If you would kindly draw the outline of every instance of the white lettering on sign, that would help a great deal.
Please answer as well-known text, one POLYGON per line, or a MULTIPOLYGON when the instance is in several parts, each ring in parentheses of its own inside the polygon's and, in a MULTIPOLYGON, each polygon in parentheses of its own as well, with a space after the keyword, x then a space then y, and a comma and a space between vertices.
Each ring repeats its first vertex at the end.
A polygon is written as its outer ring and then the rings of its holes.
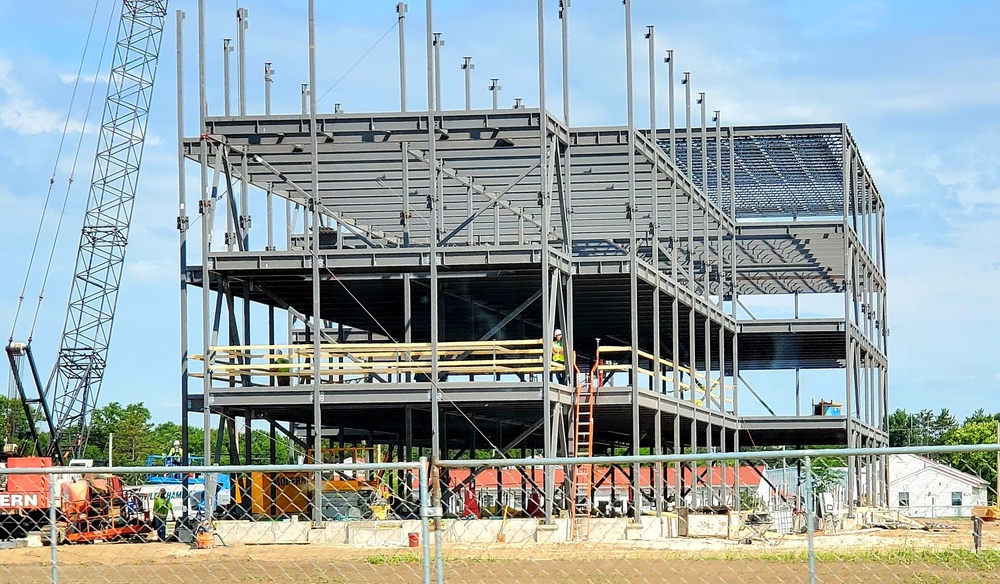
POLYGON ((37 507, 39 506, 37 494, 20 494, 0 493, 0 508, 15 507, 37 507))

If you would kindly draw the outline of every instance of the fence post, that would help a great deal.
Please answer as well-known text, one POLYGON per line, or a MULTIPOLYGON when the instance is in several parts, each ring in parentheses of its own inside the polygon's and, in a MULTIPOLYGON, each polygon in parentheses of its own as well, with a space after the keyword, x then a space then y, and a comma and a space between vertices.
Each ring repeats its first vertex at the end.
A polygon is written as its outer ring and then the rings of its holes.
POLYGON ((48 476, 49 480, 49 511, 51 559, 51 580, 53 584, 58 584, 58 564, 57 557, 58 531, 56 521, 56 476, 50 472, 48 476))
POLYGON ((807 455, 804 457, 805 469, 806 509, 807 532, 809 579, 810 584, 815 584, 816 580, 815 552, 814 545, 814 520, 815 522, 814 514, 815 502, 813 488, 812 463, 811 457, 807 455))
POLYGON ((430 552, 429 529, 429 505, 428 488, 429 476, 426 456, 419 458, 420 466, 418 480, 418 485, 420 508, 419 512, 421 524, 423 581, 424 584, 430 584, 430 552))

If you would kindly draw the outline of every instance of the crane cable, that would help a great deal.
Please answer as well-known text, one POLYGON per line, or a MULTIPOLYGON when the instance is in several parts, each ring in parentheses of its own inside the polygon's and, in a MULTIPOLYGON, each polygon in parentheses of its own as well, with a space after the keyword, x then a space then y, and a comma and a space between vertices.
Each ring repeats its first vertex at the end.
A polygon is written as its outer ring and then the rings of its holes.
POLYGON ((382 36, 361 55, 318 99, 317 102, 321 101, 348 76, 384 39, 398 26, 398 21, 396 21, 384 32, 382 36))
POLYGON ((21 308, 33 265, 50 198, 54 185, 62 150, 69 127, 70 120, 86 57, 90 44, 91 37, 99 6, 101 0, 96 0, 76 77, 71 95, 70 104, 63 127, 44 203, 42 212, 36 232, 22 288, 15 313, 8 343, 12 342, 21 308))
MULTIPOLYGON (((33 334, 44 295, 45 289, 50 272, 61 228, 81 151, 83 141, 93 105, 97 86, 97 74, 95 74, 95 80, 92 85, 84 118, 75 151, 73 161, 67 183, 63 201, 46 264, 39 293, 28 336, 28 344, 32 341, 33 334)), ((97 67, 98 75, 102 68, 116 11, 111 10, 97 67)), ((109 77, 109 86, 112 82, 109 77)))
MULTIPOLYGON (((432 376, 428 375, 433 391, 436 391, 444 400, 452 405, 456 410, 470 425, 479 435, 483 437, 491 448, 496 451, 501 458, 509 458, 502 450, 501 446, 494 443, 487 434, 476 425, 474 421, 463 409, 461 405, 450 397, 441 387, 438 379, 431 379, 432 376)), ((368 309, 364 304, 348 287, 345 282, 338 278, 324 262, 325 269, 332 277, 355 301, 383 332, 395 346, 401 343, 390 335, 384 325, 368 309)), ((319 259, 310 246, 310 253, 312 261, 319 262, 319 259)))

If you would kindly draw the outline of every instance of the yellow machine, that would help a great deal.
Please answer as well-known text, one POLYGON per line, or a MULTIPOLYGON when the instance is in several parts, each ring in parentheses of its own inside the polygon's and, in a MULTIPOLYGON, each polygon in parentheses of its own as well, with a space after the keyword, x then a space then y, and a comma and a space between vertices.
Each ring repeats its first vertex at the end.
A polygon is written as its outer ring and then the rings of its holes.
MULTIPOLYGON (((340 473, 324 472, 321 496, 323 518, 329 520, 355 520, 370 519, 383 520, 388 518, 390 492, 386 487, 380 485, 380 476, 369 476, 377 473, 345 471, 340 473)), ((311 516, 314 491, 313 472, 264 473, 256 472, 251 474, 251 511, 254 515, 272 517, 311 516)), ((374 448, 334 448, 322 450, 323 463, 367 462, 379 454, 374 448)), ((306 463, 313 463, 312 449, 306 456, 306 463)))

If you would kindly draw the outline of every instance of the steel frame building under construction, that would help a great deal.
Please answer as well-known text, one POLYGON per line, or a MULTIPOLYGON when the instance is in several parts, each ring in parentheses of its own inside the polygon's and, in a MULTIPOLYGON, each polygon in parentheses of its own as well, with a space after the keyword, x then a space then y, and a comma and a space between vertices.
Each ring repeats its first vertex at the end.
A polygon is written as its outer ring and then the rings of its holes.
MULTIPOLYGON (((743 446, 813 445, 878 446, 887 444, 887 357, 884 204, 845 124, 722 127, 718 111, 709 127, 704 93, 693 104, 689 75, 676 85, 671 51, 666 61, 668 112, 649 111, 652 129, 635 127, 630 56, 627 126, 581 128, 570 123, 563 42, 563 115, 550 114, 546 106, 543 21, 539 19, 539 102, 543 106, 445 111, 440 107, 439 43, 427 16, 427 110, 405 112, 404 5, 399 5, 402 111, 370 113, 318 113, 315 93, 304 89, 302 113, 260 114, 245 112, 245 10, 240 10, 240 107, 230 113, 228 72, 225 115, 207 115, 203 28, 201 24, 201 118, 196 135, 187 137, 180 111, 183 400, 188 411, 218 416, 236 453, 233 419, 263 420, 312 449, 331 441, 388 444, 405 459, 417 448, 430 448, 432 458, 461 458, 483 449, 555 455, 737 451, 743 446), (844 382, 840 415, 740 416, 745 390, 741 370, 840 369, 844 382), (820 294, 842 295, 843 314, 832 318, 757 319, 741 314, 741 296, 820 294), (201 260, 187 258, 185 161, 200 164, 201 260), (203 318, 195 326, 207 351, 189 357, 187 291, 199 286, 203 318), (554 330, 564 330, 564 361, 554 356, 554 330), (267 306, 267 322, 251 321, 251 306, 267 306), (266 238, 248 236, 254 209, 254 230, 265 224, 266 238), (227 218, 222 241, 213 231, 220 214, 227 218), (683 98, 683 126, 674 120, 683 98)), ((851 501, 887 502, 885 461, 857 459, 848 465, 851 501)), ((539 486, 547 510, 593 487, 592 477, 574 476, 571 484, 557 485, 551 472, 539 486)), ((693 473, 643 495, 660 504, 665 493, 682 493, 696 481, 693 473)), ((649 28, 650 103, 656 104, 655 48, 649 28)), ((631 56, 631 24, 626 1, 626 53, 631 56)), ((315 56, 310 54, 310 86, 315 87, 315 56)), ((564 40, 570 10, 561 11, 564 40)))

